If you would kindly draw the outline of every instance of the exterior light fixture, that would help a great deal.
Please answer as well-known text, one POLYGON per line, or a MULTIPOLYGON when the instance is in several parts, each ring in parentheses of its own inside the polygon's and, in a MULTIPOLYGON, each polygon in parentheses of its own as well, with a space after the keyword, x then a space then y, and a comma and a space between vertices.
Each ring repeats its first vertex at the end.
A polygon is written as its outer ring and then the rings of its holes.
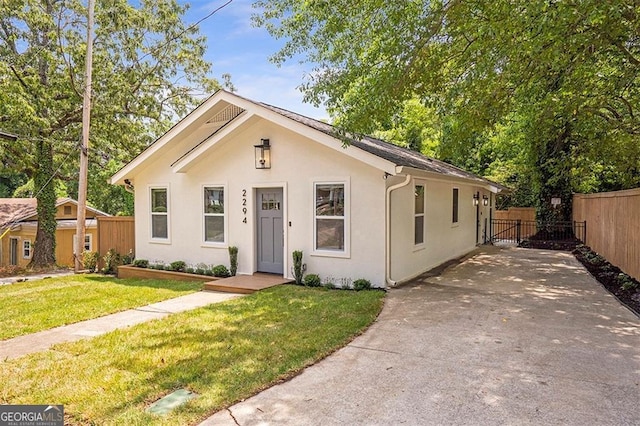
POLYGON ((473 196, 473 204, 474 206, 478 206, 479 204, 479 193, 475 193, 473 196))
POLYGON ((255 151, 255 169, 270 169, 271 167, 270 143, 269 139, 261 139, 261 145, 254 145, 255 151))
POLYGON ((489 197, 487 195, 483 195, 483 204, 484 206, 488 206, 489 202, 489 197))

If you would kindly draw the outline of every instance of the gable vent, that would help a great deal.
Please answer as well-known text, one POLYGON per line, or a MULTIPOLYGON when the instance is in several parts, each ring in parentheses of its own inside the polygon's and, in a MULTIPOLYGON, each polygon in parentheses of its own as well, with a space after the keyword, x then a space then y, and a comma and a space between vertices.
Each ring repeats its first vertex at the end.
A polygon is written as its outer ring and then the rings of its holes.
POLYGON ((235 105, 229 105, 205 123, 210 124, 222 125, 229 122, 235 118, 245 110, 235 105))

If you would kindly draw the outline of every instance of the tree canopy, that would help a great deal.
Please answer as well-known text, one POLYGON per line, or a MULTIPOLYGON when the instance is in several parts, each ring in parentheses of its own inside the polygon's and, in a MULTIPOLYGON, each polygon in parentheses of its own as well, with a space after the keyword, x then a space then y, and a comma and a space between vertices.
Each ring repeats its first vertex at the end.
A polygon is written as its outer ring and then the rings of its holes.
POLYGON ((293 0, 258 1, 261 12, 254 17, 257 24, 265 26, 273 36, 287 39, 283 49, 272 57, 277 63, 298 56, 316 67, 302 87, 307 101, 324 104, 344 131, 367 133, 388 129, 389 118, 401 115, 407 103, 416 100, 436 112, 441 136, 437 155, 467 168, 474 155, 484 155, 487 160, 470 168, 500 178, 499 168, 503 167, 504 183, 509 184, 509 179, 529 180, 542 217, 569 218, 571 192, 626 188, 640 185, 639 115, 640 97, 640 4, 630 0, 529 1, 525 0, 420 1, 390 2, 377 0, 300 2, 293 0), (554 212, 549 209, 550 197, 562 196, 564 209, 554 212), (517 176, 504 172, 504 166, 510 164, 517 176))
MULTIPOLYGON (((88 201, 98 208, 112 213, 123 212, 132 213, 132 200, 123 188, 107 188, 106 178, 182 115, 198 104, 198 93, 209 93, 218 88, 218 82, 211 77, 211 65, 202 58, 207 44, 196 26, 187 26, 182 20, 186 7, 173 0, 143 0, 134 4, 124 0, 97 0, 95 10, 95 30, 93 48, 93 73, 90 145, 90 181, 88 201)), ((6 169, 33 179, 38 205, 39 226, 34 253, 34 263, 49 264, 54 263, 55 231, 55 180, 64 180, 73 197, 77 191, 77 163, 81 131, 82 101, 85 67, 87 10, 78 0, 6 0, 0 4, 0 128, 21 136, 17 143, 0 139, 0 161, 6 169)))

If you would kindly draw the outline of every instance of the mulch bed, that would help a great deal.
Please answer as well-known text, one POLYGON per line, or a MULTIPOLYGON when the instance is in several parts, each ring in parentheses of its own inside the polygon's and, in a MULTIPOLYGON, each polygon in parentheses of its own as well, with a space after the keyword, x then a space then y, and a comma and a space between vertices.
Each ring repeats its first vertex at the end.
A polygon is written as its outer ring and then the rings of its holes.
POLYGON ((549 239, 547 235, 540 235, 540 233, 520 242, 519 247, 555 250, 571 251, 574 255, 585 267, 606 289, 631 310, 640 317, 640 282, 626 274, 617 267, 608 262, 604 257, 595 252, 589 247, 584 245, 578 240, 574 238, 570 239, 557 240, 549 239))

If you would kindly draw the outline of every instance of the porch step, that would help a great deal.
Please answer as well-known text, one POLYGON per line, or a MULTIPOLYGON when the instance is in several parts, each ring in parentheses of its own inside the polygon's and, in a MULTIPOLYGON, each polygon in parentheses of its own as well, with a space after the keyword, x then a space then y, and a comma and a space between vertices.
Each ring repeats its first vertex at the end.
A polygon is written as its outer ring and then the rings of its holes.
POLYGON ((232 277, 207 282, 203 285, 205 291, 229 292, 233 293, 248 294, 267 288, 291 282, 293 281, 280 275, 257 273, 252 275, 239 275, 232 277))

